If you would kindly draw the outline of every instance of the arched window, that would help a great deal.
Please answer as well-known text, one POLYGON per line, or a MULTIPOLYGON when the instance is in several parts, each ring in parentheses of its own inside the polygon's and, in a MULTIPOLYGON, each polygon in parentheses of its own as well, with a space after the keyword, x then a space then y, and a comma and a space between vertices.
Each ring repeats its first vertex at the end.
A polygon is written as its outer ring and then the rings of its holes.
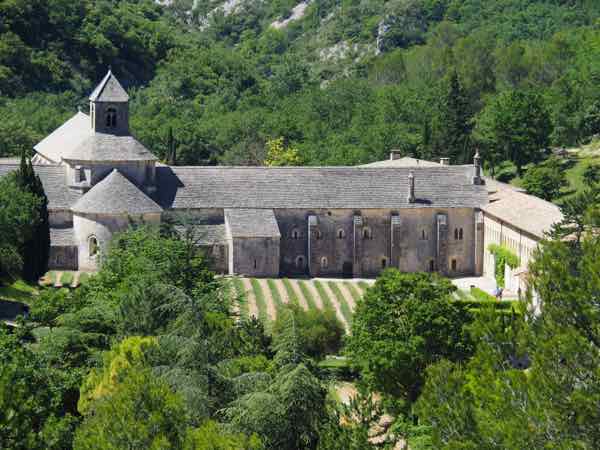
POLYGON ((372 239, 372 232, 370 228, 366 227, 364 228, 363 229, 363 239, 372 239))
POLYGON ((113 108, 109 108, 106 113, 106 127, 109 128, 115 128, 117 125, 117 113, 115 109, 113 108))
POLYGON ((457 240, 459 239, 459 231, 456 227, 454 230, 454 239, 457 240))
POLYGON ((316 238, 317 240, 321 240, 323 236, 322 232, 321 232, 318 228, 315 233, 316 238))
POLYGON ((300 238, 300 231, 297 229, 293 229, 291 235, 292 239, 296 240, 300 238))
POLYGON ((339 229, 337 232, 337 235, 338 239, 344 239, 345 237, 345 231, 343 229, 339 229))
POLYGON ((427 235, 425 230, 422 230, 421 236, 421 240, 427 240, 427 235))
POLYGON ((457 271, 457 261, 456 259, 452 259, 451 264, 451 270, 453 271, 457 271))
POLYGON ((320 261, 321 267, 322 269, 326 269, 328 266, 328 261, 327 257, 322 257, 320 261))
POLYGON ((296 257, 295 264, 297 269, 303 269, 304 267, 304 262, 305 260, 303 255, 301 255, 296 257))
POLYGON ((459 231, 459 240, 463 240, 463 228, 460 228, 459 231))
POLYGON ((89 257, 93 257, 97 256, 99 249, 98 241, 96 237, 91 235, 88 239, 88 243, 89 257))

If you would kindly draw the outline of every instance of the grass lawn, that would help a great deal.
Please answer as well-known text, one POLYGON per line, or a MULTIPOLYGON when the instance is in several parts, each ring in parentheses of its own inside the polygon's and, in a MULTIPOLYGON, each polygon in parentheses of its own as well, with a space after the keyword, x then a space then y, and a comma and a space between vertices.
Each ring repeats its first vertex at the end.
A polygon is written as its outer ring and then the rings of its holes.
POLYGON ((79 284, 81 285, 88 281, 90 277, 90 274, 85 272, 81 272, 79 278, 79 284))
POLYGON ((243 318, 247 318, 249 315, 247 298, 245 292, 242 280, 238 277, 234 277, 230 280, 232 281, 232 285, 236 292, 238 301, 239 309, 240 316, 243 318))
POLYGON ((265 297, 262 289, 258 280, 252 277, 251 282, 255 297, 258 310, 259 318, 264 324, 268 324, 269 318, 267 312, 267 306, 265 297))
POLYGON ((316 289, 321 299, 324 309, 326 309, 335 310, 331 301, 331 300, 327 294, 324 287, 320 281, 316 280, 315 279, 314 284, 316 289))
POLYGON ((295 305, 300 306, 300 302, 293 288, 289 279, 287 278, 282 279, 290 303, 294 303, 295 305))
POLYGON ((334 294, 340 306, 341 311, 347 323, 350 325, 352 320, 352 312, 337 283, 331 281, 328 283, 330 288, 334 294))
POLYGON ((355 287, 354 283, 348 282, 344 283, 347 288, 352 296, 356 304, 361 299, 362 297, 357 288, 355 287))
POLYGON ((309 309, 316 309, 316 304, 314 299, 310 291, 307 286, 306 281, 302 280, 300 280, 298 284, 303 295, 307 303, 309 309))
POLYGON ((278 310, 284 306, 283 300, 282 300, 278 290, 274 279, 268 279, 267 282, 270 291, 273 299, 274 300, 276 309, 278 310))
POLYGON ((367 282, 363 281, 359 281, 358 284, 365 292, 370 286, 367 282))
POLYGON ((74 278, 74 274, 75 273, 66 271, 61 276, 60 280, 61 284, 65 287, 69 287, 73 282, 74 278))

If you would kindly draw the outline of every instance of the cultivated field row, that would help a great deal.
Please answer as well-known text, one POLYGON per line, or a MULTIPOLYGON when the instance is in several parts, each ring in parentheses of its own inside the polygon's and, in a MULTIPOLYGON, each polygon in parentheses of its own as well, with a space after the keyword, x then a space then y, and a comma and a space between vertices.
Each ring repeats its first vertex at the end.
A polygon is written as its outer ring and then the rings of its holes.
POLYGON ((276 319, 279 309, 283 306, 290 303, 298 305, 304 309, 334 309, 336 315, 347 331, 350 329, 351 319, 356 303, 362 296, 368 285, 365 281, 356 282, 351 280, 284 279, 243 278, 237 277, 232 280, 240 299, 239 306, 239 312, 242 317, 254 316, 266 324, 276 319))

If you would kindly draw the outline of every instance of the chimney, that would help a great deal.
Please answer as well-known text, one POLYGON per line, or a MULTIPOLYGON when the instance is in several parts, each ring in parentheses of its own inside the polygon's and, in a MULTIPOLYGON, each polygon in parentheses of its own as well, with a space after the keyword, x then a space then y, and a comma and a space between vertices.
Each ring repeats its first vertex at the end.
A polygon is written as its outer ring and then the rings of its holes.
POLYGON ((478 185, 484 184, 481 175, 481 158, 479 154, 479 150, 477 148, 474 158, 473 162, 474 168, 473 184, 478 185))
POLYGON ((401 158, 402 158, 402 150, 396 149, 394 149, 390 151, 390 160, 397 160, 401 158))
POLYGON ((409 182, 409 192, 407 197, 407 201, 410 203, 414 203, 416 199, 415 196, 415 190, 414 175, 413 171, 410 171, 408 176, 409 182))
POLYGON ((450 158, 446 157, 442 157, 441 159, 440 157, 440 165, 446 166, 450 165, 450 158))

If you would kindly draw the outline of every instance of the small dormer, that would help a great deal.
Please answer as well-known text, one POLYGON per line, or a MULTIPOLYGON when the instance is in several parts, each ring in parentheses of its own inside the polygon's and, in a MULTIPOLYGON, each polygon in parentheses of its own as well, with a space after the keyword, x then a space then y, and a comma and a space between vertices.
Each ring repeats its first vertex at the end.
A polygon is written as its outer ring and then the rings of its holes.
POLYGON ((93 132, 117 135, 127 135, 129 132, 129 115, 128 106, 129 96, 110 69, 107 74, 89 97, 90 103, 90 115, 93 132))

